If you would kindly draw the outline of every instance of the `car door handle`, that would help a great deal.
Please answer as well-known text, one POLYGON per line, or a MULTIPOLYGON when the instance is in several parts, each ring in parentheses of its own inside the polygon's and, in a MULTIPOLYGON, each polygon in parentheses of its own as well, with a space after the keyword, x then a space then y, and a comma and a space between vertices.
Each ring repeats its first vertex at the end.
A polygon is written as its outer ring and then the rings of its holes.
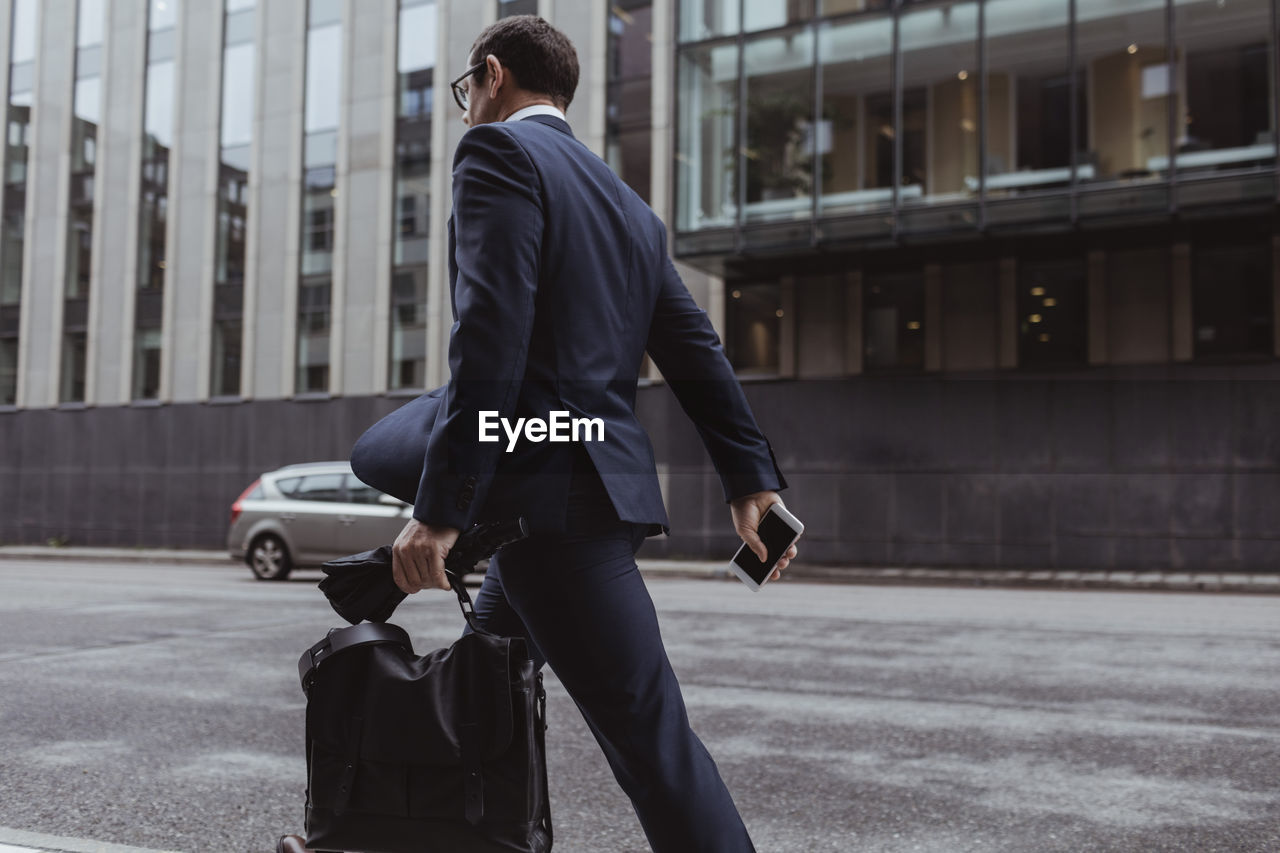
POLYGON ((287 522, 291 522, 297 519, 296 514, 292 513, 282 513, 278 516, 281 521, 287 522))
POLYGON ((338 521, 344 525, 350 525, 356 523, 356 517, 349 515, 341 515, 337 517, 338 521))

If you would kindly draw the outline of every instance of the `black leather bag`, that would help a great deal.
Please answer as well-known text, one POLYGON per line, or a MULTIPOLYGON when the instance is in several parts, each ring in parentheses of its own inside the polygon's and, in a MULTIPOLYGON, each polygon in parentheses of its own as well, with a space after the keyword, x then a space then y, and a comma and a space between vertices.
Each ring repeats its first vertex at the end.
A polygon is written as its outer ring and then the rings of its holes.
MULTIPOLYGON (((542 853, 553 848, 545 759, 545 691, 522 638, 502 638, 481 630, 473 615, 470 596, 456 573, 450 578, 471 631, 448 648, 416 656, 407 633, 397 625, 364 623, 334 631, 302 655, 298 666, 307 697, 306 738, 308 773, 305 841, 311 850, 374 853, 459 853, 463 851, 542 853)), ((348 559, 390 559, 387 548, 348 559)))

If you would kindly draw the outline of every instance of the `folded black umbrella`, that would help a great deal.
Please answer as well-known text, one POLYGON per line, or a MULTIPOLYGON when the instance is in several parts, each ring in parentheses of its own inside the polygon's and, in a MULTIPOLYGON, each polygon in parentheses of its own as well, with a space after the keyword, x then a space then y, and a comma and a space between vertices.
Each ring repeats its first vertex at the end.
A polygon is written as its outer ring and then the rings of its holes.
MULTIPOLYGON (((350 623, 356 624, 362 621, 385 622, 407 595, 395 585, 392 568, 392 546, 385 545, 375 549, 327 562, 321 567, 327 576, 318 584, 336 612, 350 623)), ((491 556, 503 546, 523 539, 530 534, 525 520, 521 518, 510 522, 493 522, 475 526, 461 535, 450 550, 445 562, 446 574, 470 621, 470 601, 461 578, 479 562, 491 556)))
POLYGON ((392 572, 392 554, 390 545, 384 545, 376 549, 326 562, 322 567, 326 575, 319 585, 336 612, 350 623, 355 624, 365 620, 372 622, 385 622, 407 595, 395 585, 392 572))

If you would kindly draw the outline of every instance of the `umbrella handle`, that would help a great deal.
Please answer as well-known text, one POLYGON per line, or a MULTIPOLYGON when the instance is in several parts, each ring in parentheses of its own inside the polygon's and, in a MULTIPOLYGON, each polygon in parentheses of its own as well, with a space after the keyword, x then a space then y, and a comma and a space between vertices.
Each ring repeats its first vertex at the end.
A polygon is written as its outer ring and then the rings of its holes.
POLYGON ((477 633, 493 635, 481 627, 475 615, 473 601, 463 582, 463 575, 482 560, 490 557, 505 545, 522 540, 529 535, 529 529, 524 517, 507 522, 493 522, 477 525, 460 535, 445 559, 445 574, 458 599, 463 615, 471 629, 477 633))

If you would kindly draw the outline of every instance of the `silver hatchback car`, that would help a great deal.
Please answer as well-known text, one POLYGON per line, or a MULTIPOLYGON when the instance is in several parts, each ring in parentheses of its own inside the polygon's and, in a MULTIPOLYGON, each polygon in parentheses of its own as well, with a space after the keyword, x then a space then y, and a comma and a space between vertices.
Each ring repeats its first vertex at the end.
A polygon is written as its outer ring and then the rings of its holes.
POLYGON ((232 504, 227 547, 232 558, 244 561, 259 580, 284 580, 295 567, 317 566, 328 560, 392 543, 410 518, 412 507, 359 481, 346 461, 294 464, 262 475, 232 504))

